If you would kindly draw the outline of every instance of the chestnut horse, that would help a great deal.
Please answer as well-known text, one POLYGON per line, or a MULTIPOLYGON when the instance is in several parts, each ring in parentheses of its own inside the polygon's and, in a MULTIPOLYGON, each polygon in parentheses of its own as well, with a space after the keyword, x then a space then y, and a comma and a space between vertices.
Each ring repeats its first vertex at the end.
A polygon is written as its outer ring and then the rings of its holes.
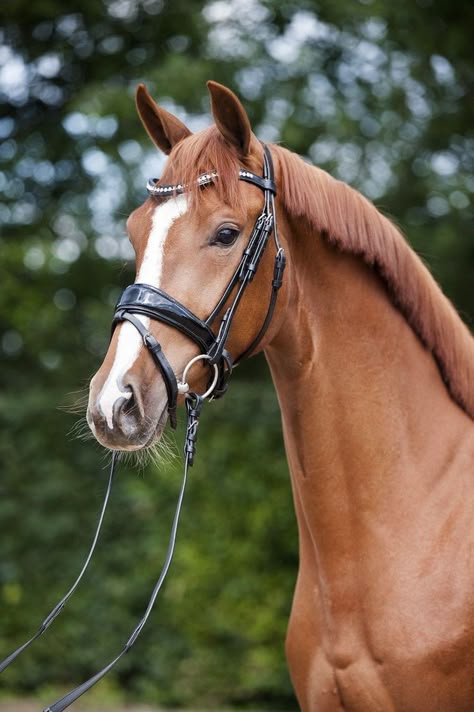
MULTIPOLYGON (((288 266, 270 326, 256 350, 265 352, 279 399, 299 532, 299 567, 286 647, 291 676, 302 711, 402 712, 465 712, 474 710, 474 339, 429 273, 394 226, 357 192, 279 146, 271 145, 277 191, 275 208, 288 266)), ((138 114, 154 143, 169 156, 161 184, 189 186, 185 194, 150 198, 128 218, 128 231, 136 253, 137 281, 166 291, 203 320, 211 313, 238 265, 262 205, 262 190, 239 179, 239 168, 263 175, 263 150, 236 95, 212 81, 209 86, 215 125, 195 135, 178 119, 155 104, 142 84, 137 91, 138 114), (219 174, 206 189, 195 187, 197 177, 205 171, 219 174)), ((167 389, 135 326, 125 321, 116 327, 105 360, 91 382, 88 419, 95 436, 106 447, 117 450, 143 449, 159 438, 167 419, 167 389)), ((275 251, 267 247, 256 276, 243 297, 230 331, 227 347, 234 356, 243 353, 254 340, 267 316, 275 251)), ((195 343, 171 326, 141 316, 141 320, 158 339, 176 375, 199 351, 195 343)), ((192 367, 192 389, 205 389, 209 372, 202 362, 192 367)))

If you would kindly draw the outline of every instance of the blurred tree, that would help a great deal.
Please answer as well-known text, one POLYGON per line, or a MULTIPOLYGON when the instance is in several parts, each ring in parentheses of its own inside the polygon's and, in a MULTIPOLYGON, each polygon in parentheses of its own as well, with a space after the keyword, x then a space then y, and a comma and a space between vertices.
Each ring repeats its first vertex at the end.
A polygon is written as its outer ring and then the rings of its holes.
MULTIPOLYGON (((158 100, 197 130, 209 122, 205 82, 210 77, 229 85, 241 95, 260 138, 280 141, 361 190, 401 225, 467 319, 473 314, 474 241, 472 237, 473 95, 472 3, 427 0, 395 5, 375 1, 177 0, 84 0, 79 10, 69 10, 58 0, 12 0, 0 10, 0 223, 1 474, 0 485, 0 650, 5 653, 27 637, 74 578, 87 549, 105 481, 99 449, 74 439, 73 418, 56 409, 76 402, 78 394, 64 395, 86 385, 106 346, 111 312, 120 289, 131 279, 131 253, 124 231, 124 217, 144 198, 146 178, 159 174, 162 158, 153 149, 134 113, 133 92, 138 81, 145 81, 158 100)), ((126 657, 112 681, 101 687, 109 695, 114 684, 131 697, 172 705, 251 705, 274 710, 296 708, 284 662, 283 643, 296 569, 296 532, 276 401, 261 358, 242 367, 227 398, 207 410, 185 507, 176 560, 156 612, 136 652, 126 657)), ((43 639, 2 676, 5 690, 28 692, 53 684, 69 686, 92 673, 121 647, 142 609, 162 557, 179 477, 180 461, 172 461, 163 473, 147 468, 141 477, 124 468, 117 483, 97 560, 65 613, 43 639)))

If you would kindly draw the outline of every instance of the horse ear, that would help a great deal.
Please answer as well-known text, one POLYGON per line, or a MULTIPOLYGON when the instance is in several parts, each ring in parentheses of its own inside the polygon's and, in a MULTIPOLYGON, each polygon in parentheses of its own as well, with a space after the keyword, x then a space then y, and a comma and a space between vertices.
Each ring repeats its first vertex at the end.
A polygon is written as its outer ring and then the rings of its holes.
POLYGON ((172 148, 178 143, 192 133, 179 119, 161 107, 158 106, 149 94, 144 84, 139 84, 136 93, 136 107, 141 120, 148 134, 157 147, 162 150, 165 154, 169 154, 172 148))
POLYGON ((240 101, 234 93, 224 86, 213 81, 208 81, 207 84, 211 99, 211 109, 217 127, 227 142, 236 147, 241 155, 244 156, 248 155, 252 131, 249 119, 240 101))

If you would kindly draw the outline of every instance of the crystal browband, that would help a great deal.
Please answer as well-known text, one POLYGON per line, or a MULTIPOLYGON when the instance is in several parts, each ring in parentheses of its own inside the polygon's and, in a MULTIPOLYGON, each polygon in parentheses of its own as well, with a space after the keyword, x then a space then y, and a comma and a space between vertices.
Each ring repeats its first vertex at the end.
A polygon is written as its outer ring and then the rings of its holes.
MULTIPOLYGON (((187 192, 188 188, 185 184, 167 185, 157 185, 160 179, 156 178, 152 178, 148 180, 146 188, 148 193, 153 196, 159 197, 177 195, 187 192)), ((264 178, 244 169, 239 169, 239 179, 253 184, 264 190, 268 190, 276 195, 276 189, 274 181, 270 179, 264 178)), ((196 180, 197 186, 202 187, 212 184, 218 176, 217 171, 211 171, 200 175, 196 180)))

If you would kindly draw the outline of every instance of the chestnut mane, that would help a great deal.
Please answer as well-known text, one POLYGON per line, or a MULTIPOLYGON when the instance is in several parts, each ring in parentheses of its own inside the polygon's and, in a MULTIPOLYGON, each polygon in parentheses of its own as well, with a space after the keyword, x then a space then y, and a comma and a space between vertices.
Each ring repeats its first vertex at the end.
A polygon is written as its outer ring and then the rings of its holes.
MULTIPOLYGON (((474 338, 421 260, 411 248, 396 227, 359 193, 344 183, 336 180, 319 168, 306 164, 299 156, 279 146, 271 145, 271 151, 279 170, 278 196, 288 214, 302 219, 331 245, 343 252, 357 255, 368 265, 376 270, 386 285, 391 298, 426 348, 433 354, 449 393, 470 417, 474 419, 474 338)), ((215 126, 187 138, 173 149, 162 179, 163 183, 183 182, 191 186, 199 173, 214 170, 220 175, 215 183, 220 199, 229 204, 238 204, 241 199, 237 169, 243 165, 237 153, 225 141, 215 126)), ((199 199, 197 186, 193 192, 193 200, 199 199)), ((251 170, 258 171, 257 166, 247 165, 251 170)))
POLYGON ((286 210, 295 217, 304 217, 308 224, 332 245, 341 251, 359 256, 381 276, 393 301, 424 345, 434 356, 451 397, 474 419, 474 338, 421 260, 412 249, 396 227, 359 193, 344 183, 336 180, 319 168, 308 165, 299 156, 275 145, 272 150, 280 165, 281 175, 280 195, 286 210))

